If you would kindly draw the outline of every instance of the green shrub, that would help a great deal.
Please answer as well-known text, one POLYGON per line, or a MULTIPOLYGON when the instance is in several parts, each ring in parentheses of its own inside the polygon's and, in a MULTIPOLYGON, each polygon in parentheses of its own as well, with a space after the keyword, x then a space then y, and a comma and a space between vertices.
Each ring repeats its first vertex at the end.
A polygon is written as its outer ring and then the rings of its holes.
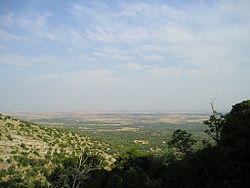
POLYGON ((12 139, 11 135, 7 135, 6 137, 11 141, 13 141, 13 137, 12 139))
POLYGON ((25 144, 23 143, 22 142, 19 146, 24 149, 26 150, 27 149, 25 144))

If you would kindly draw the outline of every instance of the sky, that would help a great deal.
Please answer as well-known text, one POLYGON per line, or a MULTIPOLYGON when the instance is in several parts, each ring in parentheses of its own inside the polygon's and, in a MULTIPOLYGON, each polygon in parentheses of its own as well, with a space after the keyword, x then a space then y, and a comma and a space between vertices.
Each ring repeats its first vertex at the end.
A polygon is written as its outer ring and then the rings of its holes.
POLYGON ((220 111, 229 111, 232 105, 250 98, 250 0, 244 0, 80 0, 0 0, 0 111, 141 111, 164 112, 204 112, 210 110, 209 102, 216 96, 216 108, 220 111))

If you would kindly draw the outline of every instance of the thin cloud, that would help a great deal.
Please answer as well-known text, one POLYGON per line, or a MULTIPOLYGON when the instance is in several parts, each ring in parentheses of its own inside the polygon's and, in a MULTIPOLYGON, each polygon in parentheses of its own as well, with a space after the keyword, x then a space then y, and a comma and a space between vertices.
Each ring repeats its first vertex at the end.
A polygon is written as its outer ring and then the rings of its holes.
POLYGON ((149 66, 145 66, 137 63, 126 63, 128 64, 124 64, 117 66, 117 67, 121 69, 136 70, 143 70, 147 68, 149 66))
POLYGON ((153 60, 158 61, 163 59, 165 57, 158 55, 142 55, 141 57, 144 59, 149 60, 153 60))
POLYGON ((147 72, 153 75, 160 76, 164 76, 172 78, 176 77, 180 77, 182 74, 182 70, 175 67, 169 67, 167 68, 156 68, 148 69, 147 72))
POLYGON ((105 58, 111 58, 123 60, 128 60, 131 58, 127 55, 126 54, 126 53, 121 50, 117 48, 110 47, 106 47, 101 50, 102 51, 93 52, 94 55, 98 57, 105 58))
POLYGON ((48 74, 44 75, 39 79, 44 80, 48 80, 52 81, 54 80, 59 81, 57 80, 62 80, 66 83, 78 84, 95 83, 117 83, 122 82, 120 83, 126 82, 126 80, 117 76, 114 71, 112 71, 105 69, 94 69, 92 70, 81 70, 73 72, 67 72, 63 74, 48 74))
POLYGON ((28 67, 26 66, 45 65, 43 64, 49 65, 53 64, 53 63, 62 61, 60 58, 46 55, 32 56, 26 57, 28 56, 24 56, 17 54, 4 53, 0 54, 0 64, 10 66, 19 66, 17 67, 23 66, 28 67))

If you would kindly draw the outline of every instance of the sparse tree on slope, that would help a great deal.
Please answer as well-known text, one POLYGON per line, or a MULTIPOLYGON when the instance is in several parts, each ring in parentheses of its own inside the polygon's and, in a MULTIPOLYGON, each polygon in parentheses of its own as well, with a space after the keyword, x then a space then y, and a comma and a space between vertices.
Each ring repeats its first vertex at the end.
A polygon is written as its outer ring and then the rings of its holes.
POLYGON ((208 126, 206 130, 205 131, 216 143, 218 145, 220 141, 221 136, 221 132, 224 124, 225 122, 224 116, 220 113, 216 111, 214 107, 214 103, 215 99, 210 102, 210 103, 212 111, 212 115, 210 116, 208 120, 204 121, 203 123, 208 126))

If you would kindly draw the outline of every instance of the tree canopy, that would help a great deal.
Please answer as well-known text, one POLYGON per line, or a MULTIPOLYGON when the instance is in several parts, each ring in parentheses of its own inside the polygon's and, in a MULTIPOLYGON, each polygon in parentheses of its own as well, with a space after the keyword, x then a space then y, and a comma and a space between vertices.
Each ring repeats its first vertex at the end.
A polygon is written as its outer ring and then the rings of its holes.
POLYGON ((185 153, 190 151, 192 150, 192 146, 196 141, 190 136, 193 136, 189 133, 183 130, 179 129, 178 129, 176 130, 175 130, 169 143, 168 142, 169 146, 170 146, 174 147, 180 150, 180 151, 185 153))

